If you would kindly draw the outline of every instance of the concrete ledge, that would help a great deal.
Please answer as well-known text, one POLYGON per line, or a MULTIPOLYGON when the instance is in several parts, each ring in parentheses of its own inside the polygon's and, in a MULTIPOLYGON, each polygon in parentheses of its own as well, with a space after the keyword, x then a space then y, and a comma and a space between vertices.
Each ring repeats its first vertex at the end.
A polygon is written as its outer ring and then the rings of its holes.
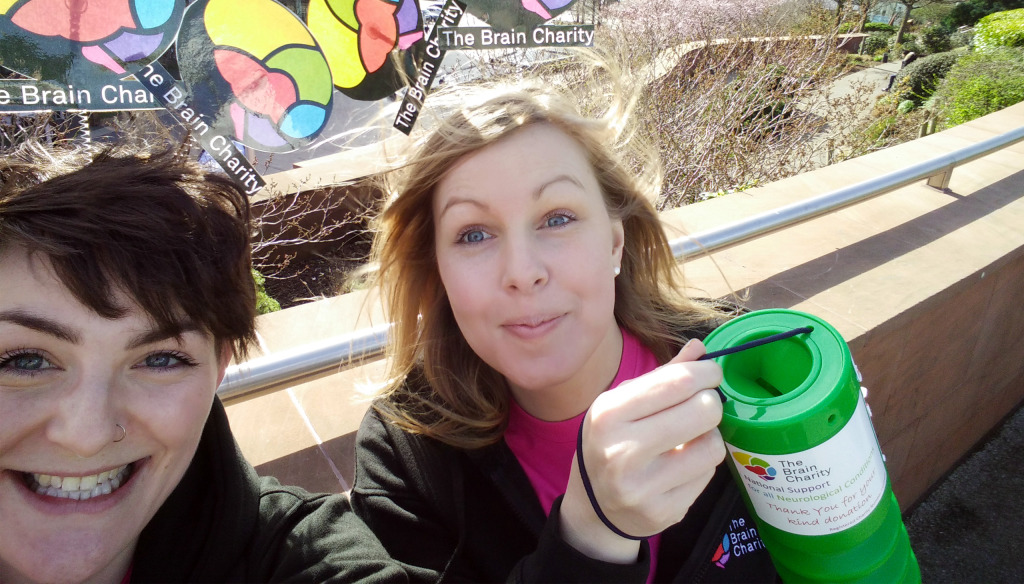
MULTIPOLYGON (((692 294, 725 296, 739 290, 751 308, 781 307, 807 311, 825 318, 845 336, 864 375, 875 424, 897 495, 904 509, 914 503, 978 441, 1024 399, 1024 291, 1024 143, 957 168, 945 193, 919 183, 686 263, 687 286, 692 294)), ((279 475, 282 480, 321 490, 342 490, 351 484, 353 432, 367 406, 365 389, 381 379, 383 368, 379 362, 227 408, 241 446, 260 471, 279 475)), ((679 209, 664 215, 670 237, 696 232, 856 182, 978 142, 1024 124, 1024 103, 967 124, 915 141, 755 189, 679 209)), ((351 330, 363 303, 361 295, 347 295, 261 317, 260 328, 271 352, 351 330)), ((361 323, 381 323, 378 315, 361 323)))

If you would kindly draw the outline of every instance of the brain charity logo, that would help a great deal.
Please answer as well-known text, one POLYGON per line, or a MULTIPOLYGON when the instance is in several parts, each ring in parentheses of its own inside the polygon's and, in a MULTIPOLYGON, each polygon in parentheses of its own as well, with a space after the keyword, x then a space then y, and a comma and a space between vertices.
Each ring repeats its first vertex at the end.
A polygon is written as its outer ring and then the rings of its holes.
POLYGON ((402 62, 408 76, 414 76, 415 70, 410 49, 423 38, 421 13, 416 0, 310 0, 306 23, 324 50, 336 87, 346 95, 354 99, 375 100, 392 94, 405 84, 403 77, 396 70, 395 61, 402 62), (390 59, 391 52, 398 50, 397 59, 390 59))
POLYGON ((319 45, 300 20, 284 7, 270 0, 201 0, 190 5, 184 15, 178 43, 178 58, 182 80, 192 97, 196 111, 213 120, 211 127, 250 147, 270 152, 287 152, 304 146, 314 139, 325 126, 331 110, 333 89, 329 67, 319 45))
POLYGON ((777 474, 777 470, 766 461, 760 458, 754 457, 744 453, 738 452, 734 452, 732 455, 737 462, 752 473, 765 480, 774 480, 777 474))
POLYGON ((730 537, 728 533, 723 536, 722 542, 719 545, 714 554, 712 560, 718 567, 723 568, 730 558, 730 537))
POLYGON ((185 5, 185 0, 0 0, 0 61, 7 67, 33 78, 65 84, 82 81, 98 75, 116 78, 139 71, 162 54, 173 42, 185 5))
POLYGON ((469 13, 484 21, 493 28, 499 30, 506 30, 521 26, 535 26, 550 20, 566 10, 576 0, 465 0, 469 13))

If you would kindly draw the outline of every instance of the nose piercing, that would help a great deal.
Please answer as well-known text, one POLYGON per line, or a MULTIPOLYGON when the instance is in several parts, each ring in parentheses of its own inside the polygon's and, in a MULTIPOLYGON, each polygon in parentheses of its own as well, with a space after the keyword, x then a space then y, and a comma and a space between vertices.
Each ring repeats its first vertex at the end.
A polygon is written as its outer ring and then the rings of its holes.
POLYGON ((117 442, 123 441, 126 436, 126 429, 120 424, 116 424, 116 427, 120 429, 121 433, 120 437, 114 440, 115 444, 117 442))

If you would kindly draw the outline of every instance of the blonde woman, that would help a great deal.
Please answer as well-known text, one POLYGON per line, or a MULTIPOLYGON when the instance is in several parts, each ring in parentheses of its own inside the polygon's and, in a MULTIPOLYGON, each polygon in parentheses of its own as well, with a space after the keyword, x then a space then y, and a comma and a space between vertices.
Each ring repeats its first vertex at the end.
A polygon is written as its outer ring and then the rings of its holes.
POLYGON ((699 339, 729 315, 712 304, 696 302, 682 295, 680 276, 652 201, 653 183, 640 180, 622 158, 630 145, 624 121, 630 102, 614 98, 601 118, 583 117, 566 95, 547 85, 526 83, 459 94, 461 105, 430 132, 403 171, 396 195, 382 215, 375 250, 380 290, 395 326, 390 350, 392 379, 359 429, 353 506, 393 555, 420 581, 712 581, 773 580, 774 572, 764 548, 731 559, 718 548, 730 541, 730 525, 754 526, 722 464, 725 448, 716 427, 723 411, 715 389, 722 376, 717 363, 696 360, 705 352, 699 339))

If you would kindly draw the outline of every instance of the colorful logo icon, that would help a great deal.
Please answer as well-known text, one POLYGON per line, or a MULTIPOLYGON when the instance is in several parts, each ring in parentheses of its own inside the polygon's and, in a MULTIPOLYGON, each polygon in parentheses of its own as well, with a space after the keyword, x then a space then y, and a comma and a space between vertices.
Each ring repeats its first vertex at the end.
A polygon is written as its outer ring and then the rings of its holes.
POLYGON ((332 108, 333 88, 329 66, 316 40, 297 17, 281 5, 271 0, 200 0, 188 6, 184 14, 177 47, 181 76, 197 112, 212 120, 211 127, 217 132, 256 149, 274 152, 288 152, 306 145, 316 137, 326 124, 332 108))
POLYGON ((731 556, 730 551, 730 538, 729 534, 725 534, 721 542, 713 555, 712 560, 719 568, 725 568, 725 565, 729 560, 731 556))
POLYGON ((185 5, 185 0, 0 0, 0 60, 4 66, 35 79, 63 84, 84 83, 98 76, 117 79, 139 71, 166 51, 174 41, 185 5))
POLYGON ((414 76, 415 68, 410 50, 424 36, 421 14, 417 0, 310 0, 307 23, 325 53, 336 87, 350 98, 364 100, 375 100, 392 94, 407 83, 396 69, 395 62, 402 62, 408 77, 414 76))
POLYGON ((765 480, 775 480, 778 471, 765 460, 740 452, 734 452, 732 455, 735 461, 752 473, 765 480))
POLYGON ((550 20, 565 11, 576 0, 465 0, 468 12, 486 23, 491 27, 498 30, 507 30, 521 26, 533 27, 550 20))

